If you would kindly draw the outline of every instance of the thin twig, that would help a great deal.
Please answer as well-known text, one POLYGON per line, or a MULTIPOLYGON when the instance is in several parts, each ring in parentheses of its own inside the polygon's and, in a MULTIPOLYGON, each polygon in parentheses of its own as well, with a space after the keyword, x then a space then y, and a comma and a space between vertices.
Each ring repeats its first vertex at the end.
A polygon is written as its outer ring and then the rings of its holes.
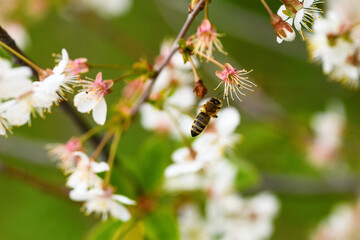
POLYGON ((185 36, 195 18, 202 9, 204 8, 206 0, 201 0, 193 11, 189 14, 187 19, 176 39, 174 43, 168 56, 155 72, 153 78, 149 79, 150 83, 137 103, 132 109, 131 112, 131 116, 134 117, 139 110, 142 105, 148 98, 151 92, 153 86, 158 76, 167 64, 168 64, 172 57, 178 49, 178 41, 185 36))
POLYGON ((68 195, 69 190, 64 187, 60 187, 60 186, 49 183, 48 181, 42 180, 34 176, 30 175, 25 172, 13 167, 7 166, 1 163, 0 168, 0 173, 2 173, 8 176, 22 181, 39 189, 43 191, 64 199, 69 200, 68 195))
MULTIPOLYGON (((15 51, 17 52, 28 59, 29 59, 19 48, 9 34, 0 26, 0 41, 4 43, 15 51)), ((18 64, 24 66, 29 66, 31 69, 33 75, 37 80, 38 78, 38 74, 36 70, 30 66, 20 58, 18 57, 14 54, 10 52, 11 56, 12 54, 12 59, 13 63, 18 64)))

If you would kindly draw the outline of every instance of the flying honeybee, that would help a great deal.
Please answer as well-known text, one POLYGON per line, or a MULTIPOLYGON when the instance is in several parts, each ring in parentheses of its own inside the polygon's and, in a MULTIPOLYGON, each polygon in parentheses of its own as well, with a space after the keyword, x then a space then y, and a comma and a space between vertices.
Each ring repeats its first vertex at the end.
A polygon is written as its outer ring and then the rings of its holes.
POLYGON ((216 98, 213 97, 203 105, 201 110, 199 114, 196 117, 192 125, 191 130, 191 136, 194 137, 198 136, 207 126, 209 124, 210 120, 211 117, 215 118, 219 117, 216 115, 222 107, 222 103, 220 99, 216 98))

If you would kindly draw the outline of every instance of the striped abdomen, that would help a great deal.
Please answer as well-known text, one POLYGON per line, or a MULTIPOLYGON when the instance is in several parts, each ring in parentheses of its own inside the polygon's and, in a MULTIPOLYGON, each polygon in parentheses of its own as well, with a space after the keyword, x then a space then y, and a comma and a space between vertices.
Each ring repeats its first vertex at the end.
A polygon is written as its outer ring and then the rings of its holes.
POLYGON ((210 119, 210 116, 209 116, 203 112, 200 112, 196 117, 192 125, 191 132, 191 136, 194 137, 200 134, 206 127, 209 123, 210 119))

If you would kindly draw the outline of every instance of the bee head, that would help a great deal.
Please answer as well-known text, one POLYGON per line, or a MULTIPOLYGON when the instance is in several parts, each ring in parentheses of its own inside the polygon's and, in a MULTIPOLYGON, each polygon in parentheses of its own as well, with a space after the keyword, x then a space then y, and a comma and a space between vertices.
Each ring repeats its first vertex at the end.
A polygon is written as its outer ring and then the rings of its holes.
POLYGON ((222 103, 220 99, 213 97, 210 99, 210 102, 214 103, 216 105, 221 105, 222 103))

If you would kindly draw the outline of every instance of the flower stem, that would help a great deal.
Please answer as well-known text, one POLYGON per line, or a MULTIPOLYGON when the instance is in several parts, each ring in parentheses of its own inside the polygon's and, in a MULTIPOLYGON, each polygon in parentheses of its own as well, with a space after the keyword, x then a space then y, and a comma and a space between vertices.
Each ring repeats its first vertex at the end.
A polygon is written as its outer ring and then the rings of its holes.
POLYGON ((119 128, 117 128, 115 132, 113 140, 110 147, 109 157, 108 159, 109 171, 107 171, 104 180, 104 186, 105 186, 109 185, 110 181, 110 178, 114 162, 117 148, 120 140, 121 134, 121 129, 119 128))
POLYGON ((133 71, 132 73, 124 74, 124 75, 119 77, 115 79, 113 79, 113 81, 114 83, 125 79, 133 75, 133 71))
POLYGON ((16 51, 12 48, 6 44, 4 42, 0 41, 0 45, 13 54, 18 58, 25 62, 27 64, 32 68, 36 70, 37 71, 39 75, 46 74, 46 71, 41 68, 31 61, 18 52, 16 51))
POLYGON ((82 142, 85 142, 86 141, 94 135, 99 132, 105 127, 103 126, 97 126, 92 128, 86 132, 81 136, 79 137, 82 142))
POLYGON ((195 18, 198 14, 204 7, 205 3, 206 0, 200 0, 200 1, 196 6, 194 10, 189 14, 187 19, 177 37, 173 45, 169 54, 159 68, 155 71, 154 75, 150 80, 149 78, 150 83, 137 103, 132 109, 131 112, 131 116, 134 117, 139 110, 142 105, 148 98, 150 94, 154 84, 157 78, 160 73, 165 67, 168 64, 172 57, 178 49, 178 45, 179 39, 184 38, 191 25, 195 18))
POLYGON ((113 134, 109 132, 107 132, 95 150, 91 158, 95 160, 101 152, 106 144, 112 136, 113 134))
POLYGON ((189 58, 188 58, 192 68, 193 73, 194 73, 195 81, 196 83, 199 79, 200 81, 200 78, 198 74, 194 63, 191 57, 189 55, 189 58))
POLYGON ((212 58, 207 56, 208 55, 203 54, 202 52, 196 51, 195 53, 205 58, 209 61, 210 61, 218 66, 222 69, 226 68, 225 67, 224 65, 212 58))
POLYGON ((87 63, 88 67, 91 68, 100 68, 117 69, 130 69, 131 67, 129 66, 117 64, 99 64, 91 63, 87 63))
POLYGON ((270 16, 271 17, 273 17, 274 14, 268 5, 265 0, 260 0, 266 9, 270 16))
POLYGON ((209 5, 209 0, 206 0, 205 7, 205 19, 209 19, 208 7, 209 5))

